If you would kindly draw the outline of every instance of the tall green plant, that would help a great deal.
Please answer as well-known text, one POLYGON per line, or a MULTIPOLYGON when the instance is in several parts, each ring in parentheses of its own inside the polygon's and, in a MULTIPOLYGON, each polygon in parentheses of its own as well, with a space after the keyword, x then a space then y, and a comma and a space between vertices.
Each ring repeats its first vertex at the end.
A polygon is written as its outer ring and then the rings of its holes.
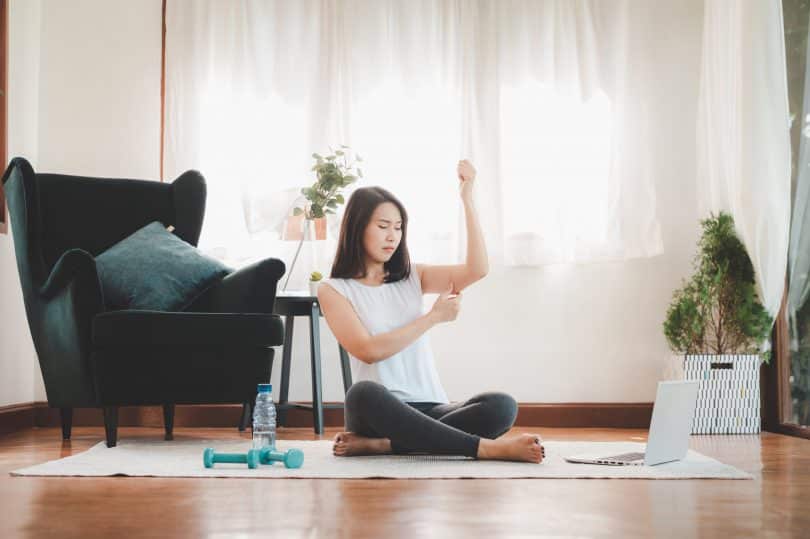
MULTIPOLYGON (((753 266, 743 244, 735 233, 733 219, 729 214, 722 212, 701 221, 702 235, 698 244, 699 250, 694 261, 695 271, 690 280, 684 282, 682 287, 675 291, 663 325, 664 332, 670 346, 675 352, 691 354, 714 354, 757 353, 770 332, 773 320, 757 298, 753 266)), ((764 354, 766 363, 769 359, 768 354, 764 354)))

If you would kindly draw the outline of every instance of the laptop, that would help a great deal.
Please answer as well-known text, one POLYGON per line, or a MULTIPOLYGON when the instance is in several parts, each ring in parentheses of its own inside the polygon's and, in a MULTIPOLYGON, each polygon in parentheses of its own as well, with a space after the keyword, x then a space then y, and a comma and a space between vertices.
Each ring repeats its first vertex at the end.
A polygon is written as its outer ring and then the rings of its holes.
POLYGON ((577 463, 627 466, 654 465, 683 459, 688 451, 689 438, 696 407, 699 381, 663 381, 658 383, 647 444, 644 452, 636 452, 608 455, 576 455, 564 457, 567 462, 577 463))

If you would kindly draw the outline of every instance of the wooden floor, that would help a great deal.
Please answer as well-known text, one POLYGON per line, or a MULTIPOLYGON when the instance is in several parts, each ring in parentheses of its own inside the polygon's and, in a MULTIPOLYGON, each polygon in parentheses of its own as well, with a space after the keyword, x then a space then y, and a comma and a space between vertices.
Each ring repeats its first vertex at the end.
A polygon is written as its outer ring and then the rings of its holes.
MULTIPOLYGON (((384 538, 517 537, 557 536, 596 537, 810 537, 810 441, 768 433, 757 436, 692 436, 691 448, 752 473, 756 480, 572 480, 568 479, 450 480, 311 480, 108 478, 54 478, 10 477, 10 470, 81 452, 103 439, 103 428, 75 428, 72 442, 61 443, 59 429, 30 429, 0 437, 0 537, 108 537, 119 539, 134 537, 193 537, 242 538, 251 536, 384 538)), ((646 441, 646 430, 514 428, 512 432, 538 432, 547 440, 646 441)), ((196 437, 234 439, 250 437, 233 429, 176 429, 176 438, 196 437)), ((280 429, 279 439, 319 439, 309 429, 280 429)), ((162 435, 159 429, 122 428, 119 436, 162 435)), ((338 429, 329 429, 323 438, 331 439, 338 429)))

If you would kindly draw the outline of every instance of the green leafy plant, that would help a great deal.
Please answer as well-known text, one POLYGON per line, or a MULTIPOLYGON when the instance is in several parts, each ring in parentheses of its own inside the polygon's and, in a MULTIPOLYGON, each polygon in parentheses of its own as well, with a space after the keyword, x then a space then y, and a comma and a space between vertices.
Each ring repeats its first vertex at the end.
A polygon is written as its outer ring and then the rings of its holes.
POLYGON ((297 216, 303 214, 307 220, 311 220, 323 217, 327 214, 334 214, 337 207, 346 201, 339 191, 363 177, 362 170, 356 165, 362 161, 360 154, 355 154, 353 159, 350 158, 351 148, 345 145, 340 145, 340 149, 335 151, 330 147, 331 154, 324 157, 317 153, 311 155, 316 161, 311 170, 316 173, 316 181, 309 187, 302 188, 301 192, 306 198, 308 202, 304 207, 294 207, 293 214, 297 216))
POLYGON ((797 424, 804 425, 810 424, 810 347, 805 344, 791 354, 790 384, 791 396, 793 399, 793 408, 797 424))
POLYGON ((791 335, 793 344, 791 348, 790 385, 794 417, 797 424, 804 425, 810 424, 810 301, 806 303, 796 312, 791 325, 791 335))
MULTIPOLYGON (((685 281, 682 287, 675 291, 663 325, 664 333, 673 352, 690 354, 725 354, 758 353, 772 326, 772 319, 757 298, 753 266, 743 244, 735 233, 733 219, 729 214, 723 212, 701 221, 702 235, 698 243, 699 251, 694 260, 694 273, 689 281, 685 281)), ((769 362, 769 353, 762 353, 764 360, 769 362)))
MULTIPOLYGON (((338 206, 345 203, 341 190, 364 176, 362 171, 357 164, 363 161, 360 155, 356 154, 351 158, 351 147, 341 144, 340 149, 336 151, 329 147, 331 153, 325 157, 313 152, 312 157, 316 161, 311 170, 316 173, 315 182, 309 187, 302 188, 301 192, 308 202, 303 207, 297 206, 293 209, 293 216, 303 215, 307 221, 323 218, 328 214, 335 214, 338 206)), ((304 241, 304 235, 302 234, 282 289, 286 290, 304 241)))
POLYGON ((316 282, 320 281, 323 277, 321 273, 317 271, 313 271, 310 276, 310 281, 312 282, 316 282))

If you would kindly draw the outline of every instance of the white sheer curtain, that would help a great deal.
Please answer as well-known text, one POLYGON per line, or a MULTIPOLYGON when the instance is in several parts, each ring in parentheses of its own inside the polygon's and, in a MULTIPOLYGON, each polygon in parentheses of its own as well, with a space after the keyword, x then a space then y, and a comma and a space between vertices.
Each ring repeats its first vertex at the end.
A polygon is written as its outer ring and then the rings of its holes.
POLYGON ((705 5, 702 69, 698 119, 698 182, 699 204, 703 215, 725 209, 734 217, 737 230, 751 257, 763 303, 771 315, 775 316, 779 310, 784 290, 789 235, 791 186, 789 124, 782 14, 780 0, 741 2, 735 0, 709 0, 705 5))
MULTIPOLYGON (((209 202, 200 246, 234 261, 273 254, 289 261, 292 247, 278 240, 281 220, 297 189, 312 182, 310 154, 341 143, 350 145, 365 158, 363 185, 383 185, 401 198, 411 215, 409 246, 416 262, 451 263, 463 260, 465 237, 454 169, 459 158, 470 158, 478 170, 477 203, 493 264, 522 265, 606 260, 655 255, 662 251, 650 174, 645 69, 654 59, 646 57, 650 8, 638 3, 573 0, 521 1, 384 0, 264 1, 170 0, 167 12, 167 100, 165 169, 168 179, 190 167, 201 170, 209 182, 209 202)), ((328 271, 335 241, 319 248, 319 260, 308 262, 328 271)))

